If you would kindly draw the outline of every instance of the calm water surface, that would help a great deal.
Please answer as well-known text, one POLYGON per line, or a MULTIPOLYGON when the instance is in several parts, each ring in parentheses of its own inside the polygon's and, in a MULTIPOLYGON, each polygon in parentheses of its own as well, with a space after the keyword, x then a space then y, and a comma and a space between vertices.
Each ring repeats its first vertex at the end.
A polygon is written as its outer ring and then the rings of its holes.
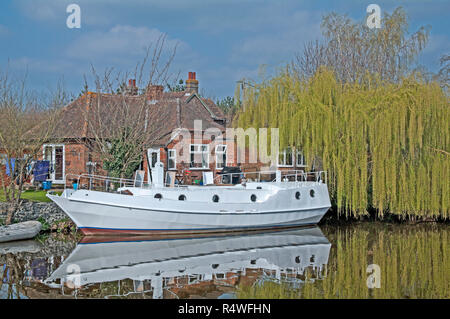
POLYGON ((0 298, 450 298, 450 228, 448 224, 394 225, 379 223, 362 223, 349 226, 322 226, 318 228, 297 229, 279 232, 251 233, 200 238, 136 240, 136 238, 76 238, 70 235, 49 236, 38 241, 25 241, 0 245, 0 298))

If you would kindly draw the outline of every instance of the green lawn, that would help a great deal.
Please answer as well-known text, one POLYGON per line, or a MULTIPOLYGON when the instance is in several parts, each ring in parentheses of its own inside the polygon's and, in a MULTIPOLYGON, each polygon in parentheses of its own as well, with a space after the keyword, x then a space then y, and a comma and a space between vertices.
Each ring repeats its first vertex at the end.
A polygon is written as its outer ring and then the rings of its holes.
MULTIPOLYGON (((32 190, 28 190, 23 192, 21 198, 33 201, 42 202, 49 202, 52 201, 45 196, 47 192, 47 191, 42 190, 36 191, 32 190)), ((0 192, 0 201, 4 202, 5 201, 5 197, 3 193, 4 192, 0 192)), ((59 196, 62 192, 63 191, 58 191, 54 193, 57 193, 59 196)))

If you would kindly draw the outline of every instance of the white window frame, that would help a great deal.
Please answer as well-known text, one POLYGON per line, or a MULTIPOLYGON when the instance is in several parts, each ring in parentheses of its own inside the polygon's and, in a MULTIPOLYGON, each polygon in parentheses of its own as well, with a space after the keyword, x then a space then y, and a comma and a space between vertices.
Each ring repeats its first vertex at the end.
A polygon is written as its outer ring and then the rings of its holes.
POLYGON ((176 158, 176 149, 168 149, 167 154, 168 160, 167 162, 168 168, 166 169, 171 170, 176 170, 176 163, 177 165, 176 158), (170 160, 173 160, 174 166, 175 167, 170 167, 170 160), (171 154, 172 152, 172 156, 171 154))
MULTIPOLYGON (((190 144, 189 149, 189 156, 190 154, 189 160, 190 158, 189 165, 191 170, 202 170, 209 169, 209 162, 210 164, 209 157, 209 145, 207 144, 190 144), (192 166, 191 155, 193 154, 201 154, 205 153, 206 152, 207 157, 206 158, 206 166, 198 167, 192 166), (206 147, 206 151, 204 151, 201 150, 203 146, 206 147), (196 147, 200 147, 200 150, 195 150, 196 147), (194 147, 194 150, 195 151, 192 151, 192 147, 194 147)), ((195 155, 194 156, 195 159, 195 155)))
POLYGON ((294 165, 294 160, 295 160, 294 156, 294 152, 292 148, 291 149, 291 160, 292 164, 290 165, 285 164, 286 163, 287 148, 282 151, 278 153, 277 160, 277 166, 280 167, 293 167, 294 165), (283 155, 283 164, 280 164, 280 155, 283 155))
POLYGON ((296 167, 306 167, 305 160, 304 156, 302 151, 298 150, 296 152, 296 167), (302 160, 301 163, 299 163, 299 158, 303 159, 302 160), (299 156, 300 154, 300 158, 299 156))
POLYGON ((224 166, 226 166, 227 162, 227 145, 223 144, 219 144, 221 145, 216 145, 215 150, 215 158, 216 162, 215 166, 217 170, 222 170, 224 166), (222 160, 221 158, 219 162, 219 154, 222 159, 223 155, 224 153, 225 155, 225 162, 222 163, 222 160), (219 167, 218 165, 219 163, 222 164, 223 166, 223 167, 219 167), (223 147, 223 149, 219 151, 219 147, 223 147))
POLYGON ((52 148, 52 155, 51 163, 49 164, 53 165, 50 167, 52 171, 50 174, 50 180, 55 184, 64 184, 66 175, 65 174, 65 145, 63 144, 43 144, 42 153, 43 151, 43 160, 46 160, 45 155, 45 151, 46 147, 48 147, 52 148), (62 157, 63 155, 62 162, 62 179, 58 180, 55 179, 55 174, 56 150, 55 152, 56 147, 62 147, 62 157))
POLYGON ((156 162, 154 164, 152 161, 152 153, 157 153, 157 162, 160 162, 160 149, 158 148, 149 148, 147 151, 147 153, 149 169, 152 169, 154 166, 156 162))

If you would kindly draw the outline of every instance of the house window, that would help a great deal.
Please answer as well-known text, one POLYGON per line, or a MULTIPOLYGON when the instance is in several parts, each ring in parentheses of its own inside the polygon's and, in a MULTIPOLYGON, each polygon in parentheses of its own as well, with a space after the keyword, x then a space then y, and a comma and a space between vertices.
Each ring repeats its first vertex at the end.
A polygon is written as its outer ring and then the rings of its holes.
POLYGON ((64 183, 65 175, 65 150, 64 145, 54 145, 48 144, 43 146, 43 159, 50 162, 50 167, 49 178, 55 183, 64 183))
POLYGON ((227 153, 226 155, 227 146, 225 145, 217 145, 215 150, 216 162, 216 169, 221 169, 226 166, 226 161, 227 153))
POLYGON ((190 147, 190 168, 205 169, 209 168, 209 146, 205 144, 191 144, 190 147))
POLYGON ((293 165, 293 153, 291 148, 288 148, 279 153, 278 160, 278 166, 283 167, 292 167, 293 165))
POLYGON ((148 155, 149 167, 150 169, 154 168, 156 163, 160 161, 160 149, 151 149, 151 148, 147 150, 148 155))
POLYGON ((7 155, 5 154, 0 154, 0 164, 2 165, 6 165, 8 160, 7 157, 7 155))
POLYGON ((174 149, 169 149, 168 152, 168 168, 169 170, 173 170, 176 169, 176 150, 174 149))
POLYGON ((305 163, 304 155, 303 155, 302 151, 297 151, 296 156, 296 166, 298 167, 302 167, 306 166, 305 163))

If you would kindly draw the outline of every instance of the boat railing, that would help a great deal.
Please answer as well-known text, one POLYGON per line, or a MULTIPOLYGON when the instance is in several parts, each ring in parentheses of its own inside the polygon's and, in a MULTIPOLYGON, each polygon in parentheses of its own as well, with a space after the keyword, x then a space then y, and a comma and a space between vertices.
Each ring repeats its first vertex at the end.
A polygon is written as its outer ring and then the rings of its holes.
MULTIPOLYGON (((229 173, 217 175, 214 180, 214 185, 219 185, 238 184, 244 181, 249 182, 275 182, 279 179, 280 182, 312 182, 327 183, 327 172, 323 171, 305 172, 301 170, 285 170, 280 172, 277 180, 277 171, 261 171, 251 172, 229 173)), ((122 192, 122 188, 133 187, 144 187, 149 185, 135 179, 120 178, 90 174, 66 174, 66 181, 64 185, 65 189, 71 185, 75 189, 80 189, 93 190, 107 192, 122 192)), ((175 184, 174 187, 183 187, 188 186, 183 184, 175 184)))
MULTIPOLYGON (((244 177, 247 182, 277 182, 277 171, 269 170, 267 171, 245 172, 231 173, 227 173, 216 176, 215 180, 215 184, 222 184, 226 182, 232 183, 233 179, 237 177, 237 179, 242 180, 244 177)), ((313 181, 327 184, 327 171, 321 171, 305 172, 302 170, 280 170, 280 181, 287 182, 287 181, 296 182, 300 182, 313 181)))
POLYGON ((132 187, 141 186, 143 185, 136 185, 137 181, 134 179, 120 178, 90 174, 67 174, 66 176, 65 189, 70 185, 77 189, 97 190, 98 191, 114 192, 122 188, 127 187, 132 187))

